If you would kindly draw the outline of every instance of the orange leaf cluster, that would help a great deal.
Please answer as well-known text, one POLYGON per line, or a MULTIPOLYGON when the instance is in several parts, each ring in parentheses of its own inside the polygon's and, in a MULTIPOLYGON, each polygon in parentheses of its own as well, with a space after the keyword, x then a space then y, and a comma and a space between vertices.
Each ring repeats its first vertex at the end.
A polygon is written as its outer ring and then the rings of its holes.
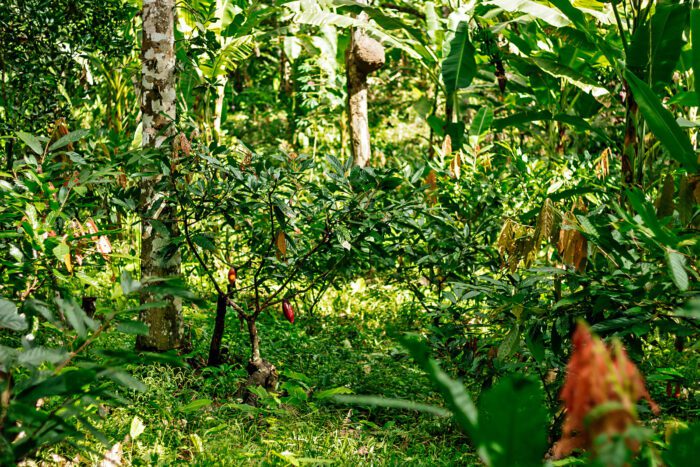
MULTIPOLYGON (((554 446, 554 456, 561 459, 575 449, 591 449, 595 439, 604 434, 609 436, 624 433, 627 428, 638 421, 635 406, 636 402, 642 398, 648 401, 653 411, 657 413, 660 408, 651 400, 642 376, 634 364, 630 361, 624 348, 617 342, 608 348, 599 338, 593 336, 587 326, 581 322, 573 335, 574 350, 567 368, 567 374, 561 397, 565 405, 566 413, 562 437, 554 446)), ((631 445, 632 450, 638 447, 631 445)))
POLYGON ((437 202, 437 175, 435 170, 431 170, 425 180, 425 183, 427 186, 426 192, 428 200, 431 205, 435 205, 437 202))
POLYGON ((562 228, 559 232, 558 250, 561 257, 565 264, 573 266, 578 272, 582 272, 585 268, 587 260, 587 241, 581 232, 574 227, 576 222, 575 217, 572 213, 568 213, 564 216, 562 228))

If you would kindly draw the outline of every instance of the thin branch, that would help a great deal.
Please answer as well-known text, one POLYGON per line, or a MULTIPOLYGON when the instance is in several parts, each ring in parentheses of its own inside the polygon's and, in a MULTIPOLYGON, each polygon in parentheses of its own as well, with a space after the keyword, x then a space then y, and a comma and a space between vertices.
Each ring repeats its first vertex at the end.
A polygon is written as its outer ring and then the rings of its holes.
POLYGON ((76 350, 71 352, 66 360, 65 360, 56 367, 53 373, 56 375, 72 361, 75 357, 92 343, 104 330, 108 328, 111 323, 112 318, 109 318, 76 350))
POLYGON ((184 227, 185 239, 189 247, 197 260, 211 281, 219 295, 225 295, 223 291, 218 284, 213 275, 199 254, 191 239, 189 232, 189 222, 186 209, 185 208, 180 194, 175 185, 174 180, 171 179, 172 185, 179 205, 183 213, 184 221, 183 223, 184 227))
POLYGON ((259 286, 262 284, 258 282, 258 278, 263 268, 265 262, 265 258, 270 254, 275 243, 276 238, 274 228, 274 207, 272 201, 272 196, 278 186, 276 181, 272 188, 268 194, 268 202, 270 221, 271 240, 266 251, 260 260, 260 263, 253 277, 253 284, 255 292, 255 303, 256 313, 256 317, 259 309, 259 286))

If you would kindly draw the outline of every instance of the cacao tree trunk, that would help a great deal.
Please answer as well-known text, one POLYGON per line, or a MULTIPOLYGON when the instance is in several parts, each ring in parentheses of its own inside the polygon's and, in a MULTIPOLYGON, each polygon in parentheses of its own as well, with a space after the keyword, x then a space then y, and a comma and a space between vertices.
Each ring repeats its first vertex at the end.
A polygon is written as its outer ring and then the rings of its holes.
MULTIPOLYGON (((385 61, 384 49, 378 42, 367 36, 361 28, 353 28, 350 43, 346 51, 346 68, 348 103, 347 107, 352 154, 355 165, 363 167, 369 163, 371 156, 370 136, 368 122, 367 75, 383 66, 385 61)), ((362 12, 358 17, 359 20, 366 21, 368 16, 362 12)), ((360 3, 368 3, 367 0, 359 0, 360 3)))
POLYGON ((217 298, 217 302, 215 324, 211 342, 207 366, 216 366, 222 363, 221 353, 221 349, 225 327, 225 320, 227 309, 227 298, 225 295, 219 294, 217 298))
MULTIPOLYGON (((175 0, 144 0, 142 14, 142 52, 141 103, 143 138, 142 145, 145 152, 160 148, 173 131, 171 125, 176 117, 174 30, 175 0)), ((165 254, 171 238, 178 235, 174 207, 161 192, 157 191, 159 176, 147 176, 140 181, 139 213, 141 217, 141 280, 156 277, 161 278, 180 275, 180 252, 165 254), (159 221, 166 229, 152 229, 153 221, 159 221)), ((141 314, 141 319, 149 328, 149 333, 137 338, 137 349, 163 351, 178 348, 182 345, 183 337, 182 302, 179 298, 167 296, 163 307, 145 309, 141 314)), ((154 297, 146 293, 142 298, 144 302, 154 301, 154 297)), ((156 173, 156 164, 144 171, 156 173)), ((163 146, 162 151, 170 151, 163 146)))
POLYGON ((247 389, 253 387, 261 386, 266 389, 274 389, 278 381, 278 373, 274 365, 267 361, 262 359, 260 353, 260 343, 256 323, 256 316, 247 317, 247 322, 251 346, 251 357, 248 363, 247 369, 249 376, 245 388, 245 395, 244 399, 246 403, 253 404, 256 402, 256 396, 247 389))

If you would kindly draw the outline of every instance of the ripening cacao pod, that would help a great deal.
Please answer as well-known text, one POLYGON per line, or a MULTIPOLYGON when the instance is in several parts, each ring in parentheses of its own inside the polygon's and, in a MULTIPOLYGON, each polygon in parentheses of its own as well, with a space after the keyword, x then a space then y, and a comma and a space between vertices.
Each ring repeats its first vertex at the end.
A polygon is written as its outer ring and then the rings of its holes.
POLYGON ((291 305, 288 301, 289 300, 284 299, 282 303, 282 307, 283 313, 285 317, 290 323, 294 323, 294 311, 291 305))
POLYGON ((235 268, 231 267, 228 272, 228 278, 229 284, 233 286, 235 284, 237 277, 237 273, 235 268))

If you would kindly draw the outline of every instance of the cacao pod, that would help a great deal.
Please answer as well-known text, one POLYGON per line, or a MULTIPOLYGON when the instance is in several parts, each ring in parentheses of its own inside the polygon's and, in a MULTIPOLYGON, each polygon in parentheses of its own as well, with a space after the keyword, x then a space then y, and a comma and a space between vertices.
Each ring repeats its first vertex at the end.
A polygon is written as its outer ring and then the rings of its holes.
POLYGON ((289 322, 293 324, 294 322, 294 311, 291 305, 288 301, 289 300, 284 299, 282 303, 282 307, 283 313, 285 317, 289 322))
POLYGON ((235 284, 237 277, 237 273, 235 268, 231 267, 228 272, 228 278, 229 284, 233 286, 235 284))

